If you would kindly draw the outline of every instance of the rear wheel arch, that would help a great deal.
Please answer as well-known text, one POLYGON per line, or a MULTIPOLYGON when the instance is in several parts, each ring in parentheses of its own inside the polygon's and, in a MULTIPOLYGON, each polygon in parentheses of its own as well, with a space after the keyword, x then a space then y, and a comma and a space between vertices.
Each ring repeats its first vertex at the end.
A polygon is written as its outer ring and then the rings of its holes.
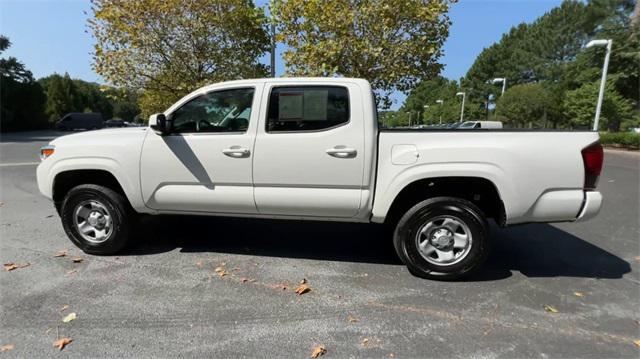
POLYGON ((472 203, 479 208, 488 218, 492 218, 501 226, 505 225, 506 221, 506 213, 503 201, 497 186, 492 181, 482 177, 473 177, 453 176, 451 177, 439 177, 425 178, 414 181, 405 186, 395 197, 388 210, 385 217, 385 223, 395 226, 397 222, 410 208, 424 200, 431 198, 444 196, 464 199, 472 203))

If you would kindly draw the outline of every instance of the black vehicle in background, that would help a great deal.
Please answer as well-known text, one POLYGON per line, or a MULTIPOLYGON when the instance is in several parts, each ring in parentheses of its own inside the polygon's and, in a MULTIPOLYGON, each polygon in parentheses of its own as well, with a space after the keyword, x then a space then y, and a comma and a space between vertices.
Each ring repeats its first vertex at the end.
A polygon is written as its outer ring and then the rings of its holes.
POLYGON ((94 129, 99 129, 104 127, 104 121, 100 113, 70 113, 65 115, 61 120, 57 122, 55 126, 57 130, 67 131, 81 129, 89 130, 94 129))
POLYGON ((122 120, 117 120, 113 119, 111 120, 107 120, 104 125, 109 128, 114 127, 126 127, 128 126, 127 122, 126 122, 122 120))

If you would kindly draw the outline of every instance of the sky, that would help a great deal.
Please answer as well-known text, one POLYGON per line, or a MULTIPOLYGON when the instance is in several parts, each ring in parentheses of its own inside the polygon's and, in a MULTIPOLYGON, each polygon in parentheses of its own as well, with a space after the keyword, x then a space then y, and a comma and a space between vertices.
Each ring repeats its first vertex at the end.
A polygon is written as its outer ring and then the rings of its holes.
MULTIPOLYGON (((2 56, 13 56, 26 65, 36 78, 45 77, 55 72, 61 74, 68 72, 71 77, 101 83, 105 82, 91 68, 93 45, 94 41, 87 29, 87 19, 90 14, 90 2, 81 0, 0 0, 0 34, 8 36, 13 45, 2 56)), ((452 21, 449 37, 444 46, 444 55, 439 61, 445 65, 442 75, 448 78, 458 80, 465 75, 476 57, 483 49, 500 40, 501 36, 512 27, 523 22, 531 22, 546 12, 560 4, 562 0, 461 0, 451 7, 449 15, 452 21)), ((276 58, 276 75, 284 74, 284 65, 279 57, 284 47, 279 45, 276 58)), ((392 109, 398 108, 406 97, 402 94, 396 92, 392 109)), ((267 64, 270 58, 266 54, 261 60, 267 64)), ((267 0, 258 0, 257 4, 262 7, 267 0)))

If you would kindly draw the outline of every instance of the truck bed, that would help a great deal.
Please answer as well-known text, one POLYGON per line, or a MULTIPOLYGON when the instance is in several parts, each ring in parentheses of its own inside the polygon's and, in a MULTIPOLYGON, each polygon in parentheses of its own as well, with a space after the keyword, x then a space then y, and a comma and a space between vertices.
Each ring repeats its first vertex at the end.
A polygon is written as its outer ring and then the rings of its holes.
POLYGON ((584 170, 581 150, 598 140, 598 134, 593 132, 522 130, 485 130, 419 129, 389 129, 379 131, 377 178, 374 199, 373 220, 380 219, 387 210, 396 194, 405 186, 427 173, 430 178, 459 176, 484 178, 492 182, 499 194, 504 206, 506 224, 575 220, 581 210, 586 195, 583 190, 584 170))

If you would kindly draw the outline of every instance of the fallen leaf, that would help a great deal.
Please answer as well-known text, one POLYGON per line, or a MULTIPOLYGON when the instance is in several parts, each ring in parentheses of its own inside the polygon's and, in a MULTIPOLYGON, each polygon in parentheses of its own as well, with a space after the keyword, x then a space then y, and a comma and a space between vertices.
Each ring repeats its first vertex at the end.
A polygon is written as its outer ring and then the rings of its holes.
POLYGON ((552 313, 558 313, 558 310, 552 306, 548 305, 544 305, 545 312, 546 311, 552 313))
POLYGON ((358 318, 355 317, 351 315, 349 315, 347 319, 349 322, 354 323, 359 321, 358 318))
POLYGON ((59 350, 63 350, 65 346, 66 346, 72 342, 73 340, 69 338, 65 337, 66 338, 62 338, 53 342, 53 346, 58 348, 59 350))
POLYGON ((364 338, 362 341, 362 345, 365 346, 366 346, 369 341, 369 340, 368 338, 364 338))
POLYGON ((307 280, 304 278, 298 283, 301 284, 307 284, 307 280))
POLYGON ((66 249, 64 250, 59 251, 53 256, 56 257, 63 257, 67 256, 68 252, 66 249))
POLYGON ((640 256, 636 256, 634 259, 639 262, 640 262, 640 256))
POLYGON ((61 320, 65 323, 71 322, 77 318, 77 316, 75 312, 71 312, 73 313, 70 313, 61 320))
POLYGON ((390 353, 389 356, 390 358, 394 358, 394 354, 392 353, 390 353))
POLYGON ((16 264, 12 263, 6 263, 4 264, 3 265, 5 270, 7 271, 11 271, 18 268, 18 266, 16 264))
POLYGON ((64 305, 60 310, 61 312, 64 311, 69 308, 69 305, 64 305))
POLYGON ((71 259, 73 263, 79 263, 83 262, 84 258, 79 256, 76 256, 71 259))
POLYGON ((75 270, 71 270, 67 272, 67 275, 71 275, 76 273, 78 271, 74 269, 75 270))
POLYGON ((295 289, 295 293, 299 295, 302 295, 311 291, 311 288, 306 284, 301 284, 295 289))
POLYGON ((217 267, 213 270, 218 273, 218 272, 222 272, 224 271, 224 267, 217 267))
POLYGON ((578 297, 584 297, 584 294, 581 292, 574 292, 573 294, 578 297))
POLYGON ((227 275, 227 272, 223 270, 219 271, 216 273, 220 276, 218 277, 223 277, 227 275))
POLYGON ((320 356, 324 355, 327 351, 323 345, 319 345, 321 346, 314 347, 312 350, 311 358, 317 358, 320 356))
POLYGON ((634 344, 639 347, 640 347, 640 339, 636 340, 635 339, 634 344))
POLYGON ((243 277, 242 279, 241 277, 241 282, 244 283, 248 282, 250 280, 248 279, 243 277))
POLYGON ((15 263, 5 263, 7 264, 3 264, 5 270, 7 271, 11 271, 17 269, 24 268, 30 266, 30 263, 17 264, 15 263))
POLYGON ((9 351, 14 349, 14 345, 12 344, 8 344, 0 346, 0 352, 2 352, 9 351))

